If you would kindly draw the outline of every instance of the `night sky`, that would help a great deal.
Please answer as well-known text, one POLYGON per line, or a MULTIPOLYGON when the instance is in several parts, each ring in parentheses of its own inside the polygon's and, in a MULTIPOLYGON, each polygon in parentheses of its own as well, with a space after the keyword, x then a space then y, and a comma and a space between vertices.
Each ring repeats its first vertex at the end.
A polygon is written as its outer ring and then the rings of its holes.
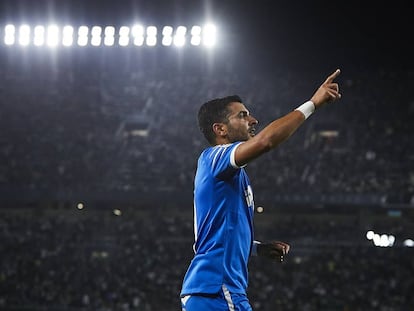
POLYGON ((356 66, 377 66, 387 64, 394 66, 412 67, 412 29, 410 11, 407 4, 401 1, 367 3, 358 1, 270 1, 266 0, 248 1, 243 0, 165 1, 156 0, 134 1, 75 0, 37 1, 2 0, 0 10, 2 25, 11 22, 45 23, 49 21, 77 24, 83 23, 92 24, 130 24, 137 20, 150 24, 181 24, 192 25, 209 19, 216 23, 221 34, 221 46, 241 58, 259 60, 266 64, 284 64, 288 66, 300 63, 326 64, 330 68, 336 64, 340 65, 352 63, 356 66))

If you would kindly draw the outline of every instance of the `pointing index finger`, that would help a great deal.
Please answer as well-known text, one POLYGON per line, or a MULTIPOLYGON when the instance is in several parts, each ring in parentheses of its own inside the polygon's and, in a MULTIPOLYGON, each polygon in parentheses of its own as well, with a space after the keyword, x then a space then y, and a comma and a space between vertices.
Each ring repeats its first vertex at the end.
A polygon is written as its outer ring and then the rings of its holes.
POLYGON ((331 83, 340 73, 340 69, 336 69, 336 71, 331 74, 326 80, 325 83, 331 83))

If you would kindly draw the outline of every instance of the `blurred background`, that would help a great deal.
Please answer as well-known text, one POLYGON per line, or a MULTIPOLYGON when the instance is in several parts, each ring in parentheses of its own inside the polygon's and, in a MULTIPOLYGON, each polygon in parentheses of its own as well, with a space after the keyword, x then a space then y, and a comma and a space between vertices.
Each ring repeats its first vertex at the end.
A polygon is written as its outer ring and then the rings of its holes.
POLYGON ((308 100, 327 75, 339 68, 342 99, 312 115, 290 139, 246 168, 254 188, 256 211, 256 240, 276 239, 288 242, 293 248, 283 265, 258 258, 250 260, 249 298, 255 311, 275 310, 412 311, 414 280, 414 94, 414 68, 410 9, 402 2, 363 5, 355 1, 331 1, 293 2, 229 0, 179 1, 1 1, 0 5, 0 248, 0 310, 181 310, 179 294, 184 273, 192 257, 193 225, 192 190, 198 155, 207 145, 197 127, 196 116, 199 106, 212 98, 238 94, 259 122, 259 129, 308 100))

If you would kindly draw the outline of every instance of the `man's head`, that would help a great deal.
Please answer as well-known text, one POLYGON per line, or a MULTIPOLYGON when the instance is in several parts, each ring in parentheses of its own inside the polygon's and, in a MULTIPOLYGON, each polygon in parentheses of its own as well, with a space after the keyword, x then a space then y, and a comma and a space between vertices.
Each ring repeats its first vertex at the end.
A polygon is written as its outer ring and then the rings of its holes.
POLYGON ((249 112, 243 104, 241 98, 236 95, 217 98, 204 103, 200 108, 198 114, 198 121, 200 130, 211 145, 230 143, 237 141, 245 141, 254 136, 255 126, 258 122, 255 118, 251 116, 249 112))

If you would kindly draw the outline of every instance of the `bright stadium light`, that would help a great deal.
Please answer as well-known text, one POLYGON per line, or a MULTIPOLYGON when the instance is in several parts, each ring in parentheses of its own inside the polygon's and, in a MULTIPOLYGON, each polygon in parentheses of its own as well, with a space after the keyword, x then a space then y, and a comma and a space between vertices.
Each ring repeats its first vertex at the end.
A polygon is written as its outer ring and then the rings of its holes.
POLYGON ((142 46, 144 42, 144 27, 141 25, 134 25, 132 28, 131 33, 133 38, 133 42, 135 46, 142 46))
POLYGON ((113 212, 114 215, 117 216, 121 216, 122 215, 122 211, 119 209, 114 209, 113 212))
POLYGON ((5 26, 4 32, 5 34, 4 39, 4 43, 7 45, 13 45, 15 42, 15 34, 16 30, 14 25, 10 24, 9 24, 5 26))
POLYGON ((403 245, 407 247, 414 247, 414 240, 410 239, 406 239, 405 241, 404 239, 403 245))
POLYGON ((374 234, 373 238, 373 242, 375 246, 380 246, 381 244, 381 238, 379 234, 374 234))
POLYGON ((162 31, 162 45, 166 46, 170 46, 172 44, 173 38, 172 36, 173 32, 173 28, 170 26, 164 26, 163 30, 162 31))
POLYGON ((389 243, 388 235, 386 234, 382 234, 380 237, 380 244, 379 246, 383 247, 387 247, 389 243))
POLYGON ((367 230, 366 237, 368 240, 373 240, 375 234, 374 231, 370 230, 368 232, 367 230))
POLYGON ((86 46, 88 42, 88 36, 89 28, 86 26, 80 26, 78 30, 78 37, 77 44, 80 46, 86 46))
POLYGON ((144 42, 144 32, 145 34, 144 27, 141 25, 134 25, 131 29, 131 35, 133 39, 133 44, 137 46, 142 46, 144 42))
POLYGON ((176 32, 174 38, 174 44, 175 46, 180 47, 184 46, 185 42, 185 37, 187 30, 188 29, 184 26, 179 26, 176 30, 176 32))
POLYGON ((19 44, 23 46, 25 46, 29 45, 30 41, 30 26, 25 24, 23 25, 21 25, 19 29, 19 44))
POLYGON ((191 45, 198 46, 201 44, 201 27, 197 25, 196 25, 192 27, 191 32, 191 42, 190 40, 191 45))
POLYGON ((91 45, 96 46, 100 46, 101 42, 101 40, 102 28, 99 26, 93 26, 91 30, 91 45))
POLYGON ((57 25, 31 25, 25 24, 17 25, 9 24, 4 27, 4 44, 9 45, 15 45, 16 43, 22 46, 27 46, 32 44, 39 47, 42 46, 55 47, 60 45, 68 47, 76 44, 83 47, 89 44, 93 46, 112 46, 116 44, 124 47, 132 45, 137 46, 143 46, 144 44, 151 47, 160 44, 164 46, 169 46, 184 47, 187 43, 196 46, 204 45, 208 47, 217 44, 216 27, 212 24, 208 24, 203 27, 195 25, 190 28, 185 26, 180 26, 176 27, 169 25, 164 26, 158 29, 155 25, 147 26, 136 24, 131 27, 127 26, 122 26, 118 29, 113 26, 90 26, 83 25, 76 28, 72 26, 68 25, 61 27, 57 25), (162 30, 162 34, 157 34, 162 30))
POLYGON ((127 46, 129 43, 129 38, 130 28, 126 26, 121 26, 119 30, 119 45, 122 46, 127 46))
POLYGON ((366 237, 368 240, 372 240, 374 245, 378 247, 393 247, 396 239, 394 235, 390 234, 378 234, 371 230, 370 230, 366 232, 366 237))
POLYGON ((393 245, 394 247, 395 240, 395 236, 393 235, 388 235, 388 246, 392 247, 393 245))
POLYGON ((148 26, 146 32, 147 32, 146 43, 147 46, 155 46, 157 42, 157 28, 154 26, 148 26))
POLYGON ((45 43, 45 27, 41 25, 37 25, 34 29, 34 37, 33 42, 35 46, 43 46, 45 43))
POLYGON ((104 32, 104 45, 107 46, 112 46, 114 45, 114 41, 115 29, 113 26, 106 26, 104 32))
POLYGON ((59 28, 55 25, 49 25, 47 29, 47 45, 50 47, 56 47, 59 41, 59 28))
POLYGON ((63 27, 62 34, 62 44, 65 46, 71 46, 73 43, 73 36, 74 30, 72 26, 68 25, 67 25, 63 27))
POLYGON ((203 41, 204 45, 210 47, 215 45, 216 41, 216 28, 214 25, 210 24, 206 25, 205 24, 203 31, 203 41))

